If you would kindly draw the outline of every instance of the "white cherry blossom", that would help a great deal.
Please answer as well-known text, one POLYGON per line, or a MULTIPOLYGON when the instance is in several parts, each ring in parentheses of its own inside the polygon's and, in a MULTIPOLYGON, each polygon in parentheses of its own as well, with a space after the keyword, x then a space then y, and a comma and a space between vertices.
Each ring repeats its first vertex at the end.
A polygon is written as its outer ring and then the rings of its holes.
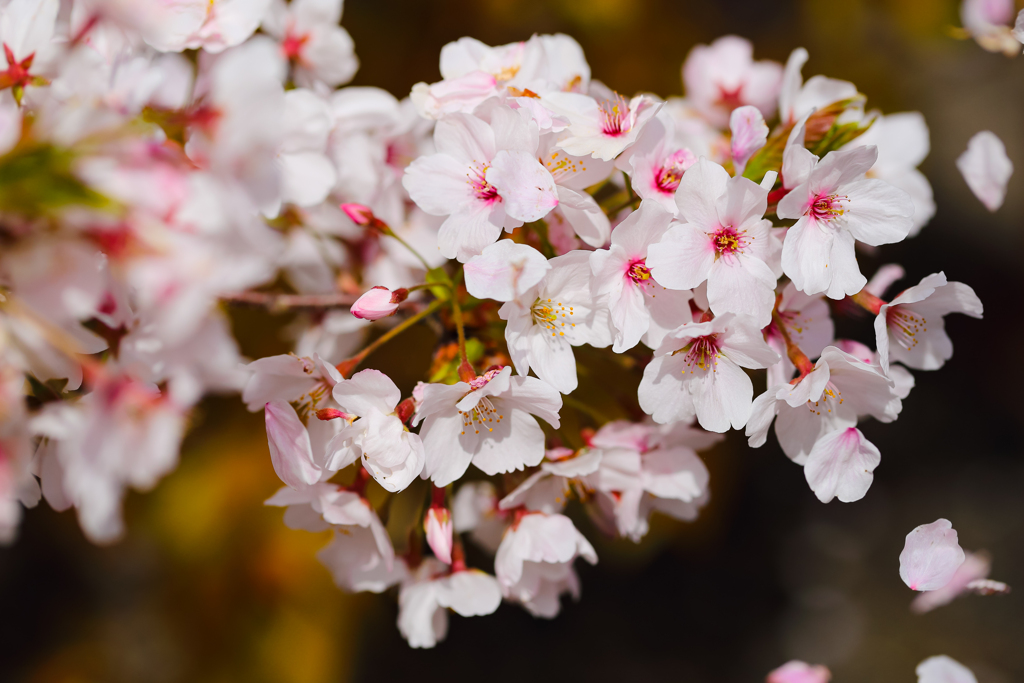
POLYGON ((882 305, 875 320, 876 344, 882 367, 888 373, 891 361, 898 361, 913 369, 932 370, 940 368, 953 354, 952 343, 944 328, 944 317, 952 312, 961 313, 980 319, 983 313, 983 305, 972 289, 963 283, 947 281, 943 272, 924 277, 919 284, 904 291, 889 303, 882 305))
POLYGON ((481 616, 493 613, 501 603, 501 591, 495 578, 476 569, 464 569, 449 573, 446 565, 432 558, 427 558, 403 580, 399 595, 398 629, 413 648, 431 648, 446 637, 448 625, 448 608, 464 617, 481 616))
POLYGON ((777 213, 780 218, 798 219, 786 235, 782 255, 783 269, 801 291, 810 294, 825 292, 830 298, 839 299, 857 292, 866 284, 866 278, 861 274, 854 252, 855 239, 873 246, 897 242, 906 237, 912 226, 913 202, 907 193, 881 180, 862 178, 877 159, 876 147, 865 147, 828 153, 822 161, 812 161, 806 177, 795 178, 782 169, 787 181, 800 183, 779 202, 777 213))
POLYGON ((518 373, 524 376, 532 369, 539 378, 562 393, 570 393, 577 388, 576 364, 572 346, 587 344, 600 348, 611 344, 611 333, 604 298, 594 294, 591 285, 590 255, 583 251, 574 251, 547 261, 550 268, 541 281, 519 296, 503 305, 498 316, 507 321, 505 335, 511 357, 518 373))
POLYGON ((672 225, 673 217, 653 201, 644 201, 638 209, 630 215, 613 231, 609 248, 591 252, 589 258, 594 280, 594 290, 597 295, 606 298, 611 324, 614 330, 613 352, 620 353, 634 347, 646 334, 648 346, 656 346, 664 336, 665 332, 676 327, 689 319, 688 302, 692 295, 686 291, 669 291, 653 277, 647 262, 650 247, 658 242, 672 225))
POLYGON ((696 416, 701 427, 714 432, 725 432, 731 427, 741 429, 750 417, 753 389, 751 381, 741 368, 765 368, 778 361, 779 357, 764 341, 756 324, 749 317, 726 314, 707 322, 685 324, 668 334, 654 353, 654 358, 645 369, 639 389, 640 407, 657 422, 663 424, 696 416))
POLYGON ((495 572, 503 594, 508 599, 520 603, 534 616, 553 618, 560 610, 559 596, 567 591, 576 599, 579 595, 579 581, 572 564, 578 556, 595 565, 598 557, 592 546, 565 516, 558 514, 529 513, 521 516, 506 532, 495 558, 495 572))
POLYGON ((748 41, 737 36, 723 36, 709 45, 699 45, 693 48, 687 57, 682 69, 683 81, 687 98, 697 110, 715 125, 723 128, 727 127, 731 112, 739 106, 751 105, 759 109, 765 118, 770 118, 775 112, 777 98, 782 77, 782 68, 780 64, 770 61, 753 61, 753 45, 748 41))
POLYGON ((426 458, 423 444, 419 436, 408 431, 395 413, 402 395, 390 378, 376 370, 364 370, 336 384, 333 389, 333 397, 343 410, 360 418, 340 430, 328 446, 328 469, 339 470, 360 459, 364 467, 385 490, 392 492, 403 490, 422 472, 426 458))
POLYGON ((538 416, 553 427, 558 428, 561 397, 556 390, 535 377, 511 376, 511 367, 490 370, 468 383, 462 381, 452 385, 429 384, 424 387, 422 401, 414 418, 414 424, 423 423, 420 433, 426 453, 425 475, 437 486, 445 486, 463 475, 471 462, 488 475, 518 470, 539 464, 544 454, 544 435, 534 416, 538 416))
POLYGON ((720 165, 703 158, 686 172, 677 191, 676 200, 683 223, 672 227, 648 251, 647 265, 655 279, 665 287, 675 290, 693 289, 706 280, 709 305, 714 314, 735 313, 751 316, 761 328, 770 323, 776 277, 767 263, 770 259, 770 221, 763 218, 767 205, 768 191, 746 178, 732 177, 720 165))
POLYGON ((539 142, 537 128, 506 106, 496 105, 488 108, 489 121, 470 114, 453 114, 438 122, 435 132, 436 154, 419 158, 406 169, 403 184, 414 201, 429 214, 447 217, 438 234, 438 249, 447 258, 457 258, 464 262, 498 239, 503 228, 510 231, 526 222, 538 220, 548 214, 559 202, 551 173, 535 158, 539 142))

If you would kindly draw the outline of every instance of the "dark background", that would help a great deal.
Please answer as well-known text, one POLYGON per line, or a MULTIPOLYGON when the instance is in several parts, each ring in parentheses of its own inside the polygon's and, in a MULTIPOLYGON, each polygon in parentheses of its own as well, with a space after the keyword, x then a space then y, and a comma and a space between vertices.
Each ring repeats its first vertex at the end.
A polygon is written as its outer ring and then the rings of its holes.
MULTIPOLYGON (((884 457, 867 497, 858 503, 821 505, 774 442, 752 451, 736 432, 708 454, 713 499, 696 524, 657 523, 643 544, 603 540, 581 520, 602 561, 595 567, 580 565, 584 598, 552 622, 534 619, 517 607, 504 605, 491 617, 466 619, 453 615, 448 639, 432 651, 409 650, 397 632, 393 597, 341 594, 313 556, 327 537, 285 529, 278 510, 259 505, 279 486, 267 456, 261 416, 247 414, 234 397, 204 402, 178 468, 151 493, 128 496, 128 538, 108 549, 85 542, 72 512, 58 515, 44 506, 28 512, 18 542, 0 552, 0 680, 33 681, 416 681, 629 680, 664 679, 697 682, 761 681, 767 671, 794 657, 830 665, 836 681, 913 682, 915 665, 930 655, 947 654, 972 667, 981 683, 1024 681, 1024 505, 1021 451, 1022 373, 1020 174, 1012 178, 1006 205, 993 216, 971 195, 953 165, 973 133, 990 128, 1005 141, 1010 157, 1021 166, 1024 60, 994 55, 948 34, 958 22, 957 3, 947 0, 808 2, 670 2, 666 0, 349 0, 342 23, 354 37, 362 66, 354 84, 382 86, 402 97, 416 81, 436 81, 439 48, 465 34, 496 45, 556 30, 574 35, 584 47, 595 76, 625 94, 645 89, 666 96, 681 94, 680 66, 691 46, 733 32, 754 40, 757 57, 782 61, 800 44, 812 54, 804 72, 851 80, 883 111, 921 110, 931 127, 933 151, 922 168, 934 186, 939 213, 918 237, 860 259, 867 275, 882 263, 900 262, 908 272, 904 287, 937 270, 973 286, 987 307, 984 321, 953 316, 947 323, 957 354, 940 372, 921 373, 897 423, 861 426, 884 457), (993 576, 1021 589, 1008 596, 966 597, 923 617, 908 612, 912 594, 898 578, 898 558, 907 531, 941 517, 952 520, 965 550, 987 549, 994 557, 993 576)), ((265 331, 281 324, 246 311, 235 318, 250 357, 282 352, 286 344, 265 331)), ((385 349, 376 362, 408 388, 429 358, 434 339, 423 329, 411 359, 385 349)), ((870 319, 840 322, 843 333, 869 342, 870 319)))

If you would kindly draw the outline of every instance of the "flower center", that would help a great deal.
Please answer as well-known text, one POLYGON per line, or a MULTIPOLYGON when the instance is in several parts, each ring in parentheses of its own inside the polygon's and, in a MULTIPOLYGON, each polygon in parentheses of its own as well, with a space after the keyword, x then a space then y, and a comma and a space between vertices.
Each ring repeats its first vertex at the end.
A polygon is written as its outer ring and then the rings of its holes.
POLYGON ((501 200, 499 195, 497 189, 486 180, 485 174, 490 165, 483 164, 474 161, 470 170, 467 174, 468 182, 477 198, 488 203, 493 203, 501 200))
POLYGON ((845 205, 848 200, 847 195, 817 195, 809 205, 809 213, 815 220, 822 221, 829 221, 844 214, 846 210, 845 205))
POLYGON ((479 434, 481 429, 485 429, 489 432, 494 432, 494 427, 501 423, 503 417, 488 398, 485 397, 480 399, 479 403, 472 410, 466 411, 458 410, 463 422, 463 428, 460 434, 465 435, 468 430, 473 430, 473 434, 479 434))
POLYGON ((716 257, 723 255, 730 255, 743 250, 746 246, 748 239, 745 233, 737 230, 732 227, 720 227, 713 235, 713 240, 716 251, 716 257))
POLYGON ((729 88, 719 85, 719 91, 718 104, 731 110, 737 108, 743 104, 741 93, 743 88, 742 84, 733 88, 729 88))
POLYGON ((601 103, 602 125, 602 132, 606 135, 613 137, 618 137, 628 132, 631 128, 629 104, 621 95, 615 94, 615 98, 601 103))
POLYGON ((310 39, 310 34, 300 34, 294 31, 294 28, 289 28, 281 45, 281 49, 285 57, 291 61, 301 61, 301 54, 305 45, 310 39))
POLYGON ((825 413, 832 413, 833 409, 843 404, 844 400, 842 397, 841 392, 831 380, 826 385, 821 397, 818 401, 808 401, 807 406, 811 413, 820 416, 824 410, 825 413))
POLYGON ((685 170, 694 163, 695 159, 689 150, 683 149, 675 152, 667 158, 662 166, 657 169, 654 179, 657 189, 666 194, 673 194, 677 189, 685 170))
POLYGON ((645 288, 652 283, 650 269, 646 266, 645 259, 639 259, 631 262, 626 272, 626 276, 635 285, 642 288, 645 288))
POLYGON ((554 151, 550 155, 548 159, 539 158, 538 160, 548 169, 557 183, 560 179, 586 171, 588 169, 583 165, 585 160, 576 160, 568 158, 558 151, 554 151))
MULTIPOLYGON (((717 340, 718 334, 711 334, 694 339, 684 347, 673 352, 673 354, 684 353, 684 360, 689 371, 692 375, 694 366, 703 371, 709 370, 716 371, 717 367, 717 359, 719 355, 719 345, 717 340)), ((683 369, 681 373, 686 374, 687 369, 683 369)))
POLYGON ((919 336, 927 330, 927 320, 906 308, 895 306, 886 310, 886 321, 889 331, 898 344, 906 350, 910 350, 919 343, 919 336))
POLYGON ((484 374, 471 379, 469 383, 473 391, 481 388, 487 384, 504 369, 504 366, 496 366, 486 371, 484 374))
POLYGON ((574 314, 574 307, 549 298, 538 298, 531 307, 531 314, 535 325, 540 325, 551 333, 552 337, 564 336, 564 329, 567 325, 574 329, 576 325, 571 321, 574 314))

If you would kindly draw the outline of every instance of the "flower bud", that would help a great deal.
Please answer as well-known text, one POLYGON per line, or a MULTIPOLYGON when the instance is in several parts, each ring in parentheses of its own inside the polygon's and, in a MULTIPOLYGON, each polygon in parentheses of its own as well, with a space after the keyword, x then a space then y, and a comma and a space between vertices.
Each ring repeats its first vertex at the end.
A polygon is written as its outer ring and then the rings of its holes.
POLYGON ((408 292, 405 288, 392 291, 385 287, 378 286, 370 289, 357 299, 351 307, 352 314, 358 318, 370 320, 378 320, 394 314, 397 310, 399 304, 407 298, 408 292))
POLYGON ((351 220, 358 225, 366 227, 374 223, 375 217, 372 211, 369 207, 355 203, 344 203, 339 206, 351 220))
POLYGON ((451 516, 447 508, 433 505, 427 511, 424 522, 424 528, 427 542, 437 559, 447 564, 452 564, 453 526, 451 516))

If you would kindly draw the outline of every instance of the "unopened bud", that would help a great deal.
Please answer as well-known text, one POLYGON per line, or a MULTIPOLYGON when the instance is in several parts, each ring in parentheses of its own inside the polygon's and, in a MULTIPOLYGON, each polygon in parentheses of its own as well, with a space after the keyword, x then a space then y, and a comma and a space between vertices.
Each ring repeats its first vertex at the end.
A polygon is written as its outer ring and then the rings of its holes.
POLYGON ((408 398, 399 403, 395 410, 396 414, 403 423, 407 423, 414 413, 416 409, 416 403, 412 398, 408 398))
POLYGON ((375 217, 371 209, 367 206, 355 203, 344 203, 339 206, 351 220, 358 225, 366 227, 374 224, 375 217))
POLYGON ((351 308, 352 314, 358 318, 370 320, 378 320, 394 314, 398 310, 398 305, 408 294, 407 290, 401 289, 394 292, 385 287, 377 286, 367 291, 354 302, 351 308))
POLYGON ((432 505, 427 511, 424 522, 424 528, 427 542, 437 559, 447 564, 452 564, 453 526, 451 516, 447 508, 432 505))
POLYGON ((328 421, 326 420, 341 419, 348 420, 355 417, 338 409, 330 408, 323 408, 315 411, 316 417, 321 420, 328 421))

